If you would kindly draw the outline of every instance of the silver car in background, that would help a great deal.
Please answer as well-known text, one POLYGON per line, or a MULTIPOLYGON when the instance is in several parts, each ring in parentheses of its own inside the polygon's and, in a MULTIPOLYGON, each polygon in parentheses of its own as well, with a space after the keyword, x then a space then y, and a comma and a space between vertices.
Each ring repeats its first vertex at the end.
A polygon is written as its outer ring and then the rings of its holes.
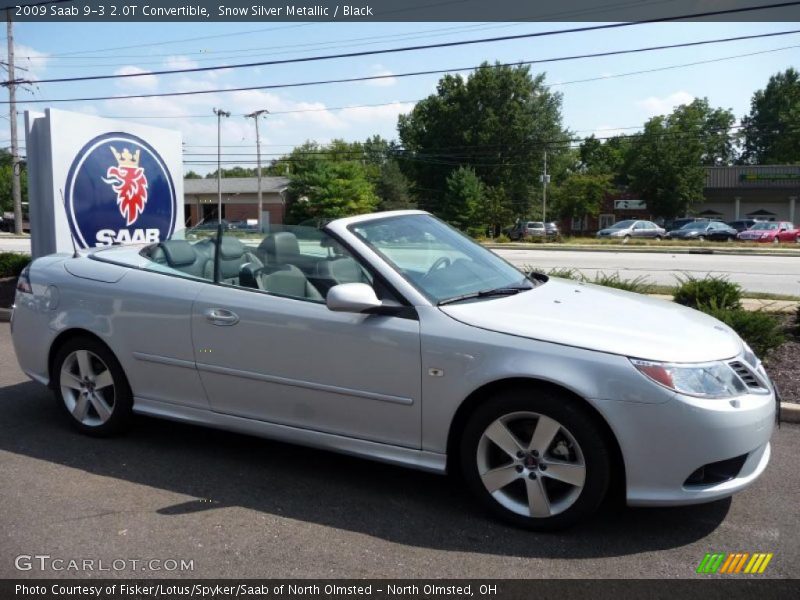
POLYGON ((53 255, 37 259, 20 276, 11 331, 20 366, 31 378, 52 388, 68 420, 86 434, 104 436, 125 428, 136 413, 246 433, 435 472, 460 471, 473 495, 491 512, 519 526, 545 530, 564 527, 594 512, 612 487, 621 486, 629 505, 658 506, 700 503, 726 497, 752 484, 768 465, 776 395, 760 361, 730 328, 700 312, 649 297, 540 275, 526 275, 429 214, 418 210, 347 217, 316 227, 275 228, 266 236, 224 230, 142 246, 104 247, 73 255, 53 255))
POLYGON ((653 222, 644 220, 623 220, 608 228, 602 229, 596 233, 596 237, 601 238, 612 238, 621 239, 624 243, 633 238, 646 238, 659 240, 663 239, 666 234, 666 230, 653 222))

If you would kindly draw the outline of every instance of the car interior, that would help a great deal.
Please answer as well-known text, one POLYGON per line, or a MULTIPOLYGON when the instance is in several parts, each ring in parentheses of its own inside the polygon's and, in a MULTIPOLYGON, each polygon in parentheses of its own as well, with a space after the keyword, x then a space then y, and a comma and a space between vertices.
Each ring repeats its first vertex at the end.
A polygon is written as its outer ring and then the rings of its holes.
MULTIPOLYGON (((276 231, 267 235, 256 245, 257 239, 244 239, 224 234, 219 242, 219 283, 234 286, 261 290, 278 295, 322 302, 330 288, 341 283, 360 283, 373 284, 372 277, 336 240, 317 230, 313 235, 302 235, 302 241, 293 231, 276 231)), ((206 238, 196 242, 174 239, 161 242, 145 249, 142 254, 157 264, 191 277, 215 281, 214 267, 217 244, 215 238, 206 238)))

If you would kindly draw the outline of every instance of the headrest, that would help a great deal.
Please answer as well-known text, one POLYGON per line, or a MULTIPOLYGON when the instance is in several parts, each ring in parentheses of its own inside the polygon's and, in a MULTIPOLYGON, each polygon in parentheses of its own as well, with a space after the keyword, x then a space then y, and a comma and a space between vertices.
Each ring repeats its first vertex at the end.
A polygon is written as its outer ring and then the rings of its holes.
POLYGON ((290 263, 295 261, 299 254, 299 244, 295 235, 290 232, 279 232, 271 235, 264 240, 259 248, 264 251, 272 262, 279 263, 290 263))
POLYGON ((163 250, 167 262, 170 266, 175 267, 185 266, 193 264, 197 260, 197 255, 190 243, 183 240, 170 240, 159 243, 159 247, 163 250))
POLYGON ((221 258, 226 260, 239 259, 246 253, 246 246, 237 238, 229 236, 223 236, 221 240, 220 249, 221 258))

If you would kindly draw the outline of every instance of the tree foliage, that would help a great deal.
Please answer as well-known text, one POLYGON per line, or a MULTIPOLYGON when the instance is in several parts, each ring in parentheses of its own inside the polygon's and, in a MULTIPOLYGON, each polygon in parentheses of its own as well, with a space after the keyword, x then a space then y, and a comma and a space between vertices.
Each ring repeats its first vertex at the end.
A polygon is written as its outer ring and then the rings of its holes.
POLYGON ((485 186, 472 168, 468 167, 460 167, 450 173, 447 179, 447 190, 439 207, 438 214, 442 219, 461 229, 466 229, 471 223, 472 217, 484 199, 485 195, 485 186))
POLYGON ((743 120, 743 147, 742 161, 746 163, 763 164, 792 164, 800 162, 800 74, 793 67, 771 76, 765 89, 756 91, 752 98, 750 113, 743 120))
POLYGON ((730 164, 734 158, 735 144, 730 129, 735 119, 731 111, 723 109, 712 109, 706 99, 696 99, 691 104, 678 106, 670 115, 653 117, 645 124, 643 132, 633 137, 628 156, 627 167, 631 188, 647 200, 649 209, 656 215, 667 218, 674 217, 684 213, 692 203, 701 200, 705 179, 704 166, 730 164))
POLYGON ((538 188, 544 150, 548 149, 555 165, 558 155, 564 153, 569 135, 562 125, 561 96, 544 85, 544 74, 532 76, 527 66, 504 66, 485 63, 466 78, 459 75, 445 75, 438 83, 436 93, 419 102, 409 114, 400 116, 398 124, 399 137, 406 152, 402 165, 418 189, 425 190, 419 201, 423 207, 437 214, 448 202, 448 177, 459 167, 471 168, 484 185, 497 190, 491 197, 502 200, 504 212, 523 215, 528 211, 538 188))
POLYGON ((607 195, 612 193, 615 189, 612 183, 612 175, 604 173, 575 173, 565 179, 563 183, 553 189, 553 212, 562 218, 568 218, 598 215, 604 199, 607 195))
MULTIPOLYGON (((12 179, 13 170, 12 161, 12 154, 6 149, 0 149, 0 217, 5 212, 13 212, 12 179)), ((21 192, 21 197, 23 202, 27 202, 27 172, 23 161, 21 164, 22 169, 20 174, 21 192)))

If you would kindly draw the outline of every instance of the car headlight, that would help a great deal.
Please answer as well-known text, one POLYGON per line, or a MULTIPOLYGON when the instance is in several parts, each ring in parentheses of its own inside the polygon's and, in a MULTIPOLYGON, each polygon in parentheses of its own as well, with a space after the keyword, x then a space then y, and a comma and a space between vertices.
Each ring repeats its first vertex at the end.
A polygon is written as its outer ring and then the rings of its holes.
POLYGON ((746 394, 748 389, 727 364, 720 362, 708 363, 693 365, 665 363, 632 359, 632 363, 637 370, 654 382, 675 392, 687 395, 705 398, 726 398, 746 394))

